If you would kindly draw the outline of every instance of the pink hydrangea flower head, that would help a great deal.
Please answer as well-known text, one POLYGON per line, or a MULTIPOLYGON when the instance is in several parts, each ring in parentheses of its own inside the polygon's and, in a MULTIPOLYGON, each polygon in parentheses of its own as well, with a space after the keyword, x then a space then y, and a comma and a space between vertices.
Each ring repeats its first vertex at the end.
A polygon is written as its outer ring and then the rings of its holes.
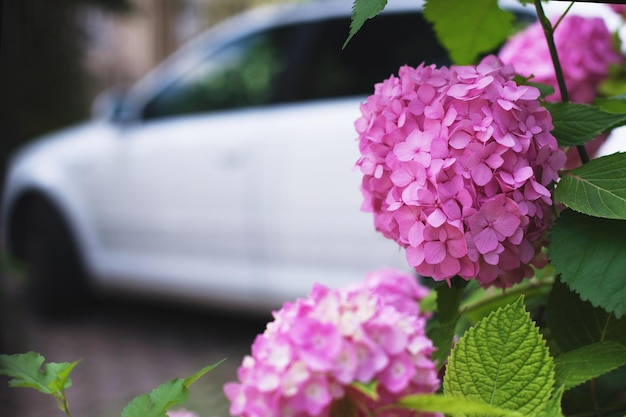
MULTIPOLYGON (((418 302, 428 294, 428 290, 418 284, 415 276, 388 268, 369 273, 362 284, 335 290, 317 284, 307 298, 284 304, 282 308, 274 313, 274 321, 268 324, 265 332, 256 338, 250 355, 245 357, 237 372, 239 381, 225 384, 224 391, 231 404, 230 411, 232 415, 246 417, 334 417, 331 412, 333 404, 337 401, 351 401, 362 410, 369 410, 367 415, 386 416, 390 409, 378 412, 379 407, 392 404, 403 396, 414 393, 433 393, 439 388, 439 381, 435 365, 431 359, 434 344, 425 336, 425 324, 428 316, 420 312, 418 302), (353 382, 368 383, 376 381, 380 400, 374 401, 353 387, 353 382)), ((394 416, 414 416, 414 412, 393 408, 394 416)), ((435 414, 419 414, 431 417, 435 414)))
MULTIPOLYGON (((554 38, 565 81, 571 102, 592 103, 598 93, 599 85, 608 77, 610 66, 623 61, 623 57, 615 50, 614 37, 608 29, 603 19, 596 17, 583 17, 575 15, 568 15, 559 24, 554 34, 554 38)), ((555 93, 547 97, 547 101, 560 101, 561 97, 555 73, 541 24, 537 22, 511 38, 500 51, 499 57, 504 63, 512 64, 522 76, 533 76, 532 81, 549 85, 555 88, 555 93)), ((565 167, 570 170, 582 164, 576 150, 572 149, 568 154, 568 159, 565 167)), ((605 140, 607 135, 602 135, 587 144, 587 152, 593 156, 605 140)), ((619 14, 620 6, 613 9, 619 14)))
POLYGON ((609 4, 609 7, 616 13, 624 17, 626 16, 626 4, 609 4))
POLYGON ((550 187, 566 159, 550 132, 553 128, 549 112, 538 103, 539 91, 532 86, 519 86, 513 80, 514 68, 489 55, 476 66, 457 66, 438 68, 434 66, 401 67, 398 74, 376 85, 375 91, 361 106, 361 117, 355 122, 361 155, 357 163, 363 173, 362 190, 364 197, 363 210, 373 212, 375 228, 406 249, 407 261, 419 274, 446 281, 457 275, 466 279, 475 278, 484 286, 507 287, 532 274, 529 262, 541 262, 540 243, 553 220, 550 187))
MULTIPOLYGON (((621 61, 621 57, 614 47, 614 38, 602 18, 567 15, 559 24, 554 33, 554 39, 571 101, 585 103, 591 103, 597 95, 598 86, 608 75, 610 66, 621 61)), ((533 81, 553 86, 557 91, 546 99, 553 101, 560 101, 556 77, 541 24, 536 22, 510 39, 500 51, 499 56, 504 63, 513 65, 522 76, 533 76, 533 81)))

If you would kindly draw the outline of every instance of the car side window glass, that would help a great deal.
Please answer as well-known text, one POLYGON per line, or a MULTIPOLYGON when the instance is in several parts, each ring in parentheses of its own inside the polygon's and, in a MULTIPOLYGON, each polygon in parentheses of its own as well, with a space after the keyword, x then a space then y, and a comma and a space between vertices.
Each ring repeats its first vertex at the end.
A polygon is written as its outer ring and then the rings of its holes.
POLYGON ((341 49, 350 25, 350 17, 336 18, 283 26, 260 32, 239 40, 206 57, 191 70, 168 86, 144 107, 143 119, 150 119, 178 115, 269 104, 367 94, 371 93, 374 84, 386 78, 402 64, 416 65, 423 61, 440 65, 449 63, 448 55, 437 41, 430 25, 419 12, 383 15, 369 21, 345 48, 341 49), (372 58, 372 50, 376 50, 376 57, 372 58))
POLYGON ((245 38, 231 44, 212 54, 167 87, 146 106, 143 113, 144 120, 182 114, 204 112, 225 109, 266 104, 273 102, 276 79, 285 66, 287 61, 286 48, 281 44, 289 38, 275 31, 269 31, 245 38))
MULTIPOLYGON (((375 84, 387 78, 403 65, 416 66, 423 62, 440 66, 451 64, 447 51, 438 42, 431 25, 420 12, 383 14, 367 22, 343 49, 350 24, 349 16, 275 27, 238 40, 205 58, 194 68, 168 86, 144 107, 143 118, 149 119, 169 116, 279 103, 371 94, 375 84)), ((531 15, 518 15, 518 24, 533 20, 531 15)))
POLYGON ((303 72, 304 81, 300 86, 295 99, 302 100, 331 97, 372 94, 375 84, 382 81, 397 71, 401 65, 418 66, 422 61, 428 64, 447 65, 451 64, 447 52, 438 42, 431 26, 420 13, 403 13, 401 14, 384 14, 368 21, 342 50, 343 44, 347 36, 348 19, 334 19, 323 22, 318 28, 319 36, 315 44, 309 50, 311 58, 303 72))

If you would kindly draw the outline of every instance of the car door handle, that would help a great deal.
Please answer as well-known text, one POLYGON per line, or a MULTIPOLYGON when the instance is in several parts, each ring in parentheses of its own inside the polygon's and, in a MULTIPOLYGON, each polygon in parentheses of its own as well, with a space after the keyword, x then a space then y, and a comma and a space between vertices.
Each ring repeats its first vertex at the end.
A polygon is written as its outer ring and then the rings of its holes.
POLYGON ((218 158, 217 163, 219 168, 226 169, 236 169, 241 167, 245 162, 246 158, 243 152, 232 150, 234 151, 228 151, 224 153, 218 158))

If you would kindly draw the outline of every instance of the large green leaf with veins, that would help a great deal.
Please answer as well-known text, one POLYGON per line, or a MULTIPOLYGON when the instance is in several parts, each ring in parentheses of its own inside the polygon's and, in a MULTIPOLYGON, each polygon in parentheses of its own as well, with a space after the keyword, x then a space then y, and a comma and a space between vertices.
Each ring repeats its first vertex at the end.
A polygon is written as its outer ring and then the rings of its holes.
POLYGON ((583 347, 560 355, 555 358, 556 380, 558 386, 562 385, 568 389, 603 375, 620 367, 626 365, 626 346, 616 342, 609 341, 588 345, 583 347))
POLYGON ((569 289, 567 285, 559 280, 553 283, 548 300, 546 310, 548 328, 550 329, 550 334, 561 352, 566 352, 599 342, 606 341, 614 341, 626 346, 626 317, 618 319, 612 314, 607 313, 604 309, 593 306, 590 302, 582 300, 579 295, 569 289))
POLYGON ((587 216, 571 210, 564 210, 552 228, 550 236, 549 256, 562 280, 584 300, 588 300, 593 306, 600 307, 620 318, 626 313, 626 221, 587 216))
POLYGON ((531 319, 524 307, 523 299, 521 296, 516 302, 496 310, 465 333, 454 347, 450 356, 443 384, 445 395, 465 398, 516 411, 529 416, 538 414, 548 407, 553 391, 555 374, 553 361, 538 328, 531 319))
POLYGON ((561 179, 556 188, 555 196, 557 200, 576 211, 592 216, 613 219, 626 219, 626 153, 617 153, 611 155, 595 159, 574 170, 564 172, 561 179))
POLYGON ((427 0, 424 14, 427 20, 433 23, 435 32, 440 42, 448 50, 453 61, 457 64, 465 65, 474 63, 480 54, 492 51, 504 42, 511 33, 514 17, 510 12, 502 10, 498 5, 497 0, 472 0, 469 8, 467 0, 427 0))
POLYGON ((568 146, 581 145, 591 140, 602 133, 624 124, 626 121, 626 114, 620 114, 612 113, 599 106, 592 106, 587 104, 558 102, 560 103, 544 103, 544 105, 549 111, 552 117, 554 128, 552 132, 560 146, 568 146))

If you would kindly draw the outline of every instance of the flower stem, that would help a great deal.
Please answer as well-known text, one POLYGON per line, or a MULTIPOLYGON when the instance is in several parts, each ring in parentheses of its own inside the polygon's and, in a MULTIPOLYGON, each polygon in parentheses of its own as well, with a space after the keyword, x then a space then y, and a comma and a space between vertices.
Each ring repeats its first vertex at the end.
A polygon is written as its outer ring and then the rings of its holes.
POLYGON ((590 384, 591 386, 590 391, 591 389, 591 398, 593 406, 595 412, 597 417, 602 417, 602 415, 598 401, 596 391, 596 378, 595 378, 593 379, 592 379, 590 384))
MULTIPOLYGON (((561 98, 563 102, 569 102, 570 98, 568 92, 558 54, 554 40, 554 28, 550 21, 546 16, 541 3, 541 0, 534 0, 534 4, 536 9, 539 21, 542 26, 545 35, 551 58, 553 64, 561 98)), ((578 145, 577 148, 580 158, 583 164, 589 162, 589 157, 584 146, 585 145, 578 145)), ((566 12, 569 11, 569 7, 566 12)))
POLYGON ((59 407, 61 411, 63 411, 68 417, 72 417, 72 415, 69 409, 69 406, 67 398, 62 390, 61 392, 54 395, 53 395, 56 400, 59 407))

